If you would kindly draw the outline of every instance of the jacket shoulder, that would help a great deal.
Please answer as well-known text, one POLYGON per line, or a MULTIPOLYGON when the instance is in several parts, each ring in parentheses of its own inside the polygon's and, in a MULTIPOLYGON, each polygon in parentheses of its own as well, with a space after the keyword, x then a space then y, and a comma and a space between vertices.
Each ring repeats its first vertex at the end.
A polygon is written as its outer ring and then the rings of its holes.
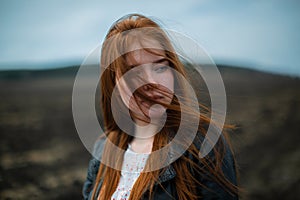
MULTIPOLYGON (((217 152, 213 150, 210 151, 205 157, 205 159, 209 159, 212 163, 216 162, 216 153, 224 155, 223 156, 221 169, 225 177, 231 184, 236 185, 237 185, 236 169, 234 157, 229 144, 228 143, 225 137, 221 134, 217 142, 214 147, 217 152)), ((238 195, 233 195, 229 192, 222 186, 218 183, 214 181, 202 174, 199 178, 205 187, 201 187, 201 195, 207 199, 238 199, 238 195)), ((196 135, 195 139, 194 144, 199 151, 200 151, 201 147, 202 144, 205 138, 206 137, 202 134, 200 133, 196 135)), ((204 165, 201 163, 200 161, 200 165, 204 165)))
POLYGON ((93 154, 93 157, 90 159, 88 167, 86 179, 83 185, 82 192, 82 194, 85 200, 90 199, 91 199, 91 196, 95 182, 98 172, 100 164, 100 162, 106 139, 104 138, 106 137, 102 137, 95 142, 92 154, 93 154))

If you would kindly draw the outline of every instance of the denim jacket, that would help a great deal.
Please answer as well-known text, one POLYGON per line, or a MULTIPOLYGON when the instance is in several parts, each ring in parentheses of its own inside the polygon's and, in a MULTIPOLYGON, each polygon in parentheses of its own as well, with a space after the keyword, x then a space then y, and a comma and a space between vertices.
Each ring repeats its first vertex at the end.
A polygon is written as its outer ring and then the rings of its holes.
MULTIPOLYGON (((175 183, 176 172, 171 163, 166 169, 162 175, 158 179, 161 184, 163 188, 158 184, 155 185, 153 189, 154 193, 153 200, 171 200, 178 199, 175 183)), ((239 199, 237 195, 233 195, 217 183, 211 180, 206 179, 202 176, 196 175, 197 179, 206 187, 198 186, 197 190, 199 195, 205 200, 213 200, 222 199, 235 200, 239 199)), ((96 188, 93 188, 97 174, 100 163, 100 159, 92 158, 89 163, 86 181, 84 183, 82 192, 85 200, 91 199, 92 192, 96 188)), ((225 142, 226 150, 222 165, 222 169, 225 176, 232 183, 236 185, 236 175, 234 162, 232 154, 225 142)), ((105 141, 106 140, 99 140, 95 145, 94 151, 94 155, 101 155, 105 141)), ((142 197, 143 200, 149 200, 149 194, 147 190, 142 197)), ((101 186, 101 182, 97 188, 96 194, 98 194, 101 186)), ((211 151, 208 156, 213 156, 213 151, 211 151)), ((196 144, 196 148, 200 146, 200 144, 196 144)))

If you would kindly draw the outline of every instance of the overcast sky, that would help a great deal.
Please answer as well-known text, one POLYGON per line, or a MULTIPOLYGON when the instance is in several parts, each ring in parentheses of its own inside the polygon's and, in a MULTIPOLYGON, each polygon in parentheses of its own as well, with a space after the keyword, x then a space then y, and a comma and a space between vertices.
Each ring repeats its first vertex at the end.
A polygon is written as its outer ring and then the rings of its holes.
POLYGON ((0 69, 25 68, 39 68, 54 65, 80 64, 90 51, 102 42, 107 30, 115 20, 128 13, 139 13, 160 19, 164 24, 166 28, 170 28, 186 34, 203 46, 216 62, 231 63, 268 71, 283 73, 300 76, 300 33, 300 1, 294 0, 242 0, 229 0, 225 1, 209 0, 188 0, 182 1, 166 0, 152 1, 140 0, 114 0, 104 1, 53 0, 49 1, 29 0, 24 1, 10 0, 0 0, 0 69))

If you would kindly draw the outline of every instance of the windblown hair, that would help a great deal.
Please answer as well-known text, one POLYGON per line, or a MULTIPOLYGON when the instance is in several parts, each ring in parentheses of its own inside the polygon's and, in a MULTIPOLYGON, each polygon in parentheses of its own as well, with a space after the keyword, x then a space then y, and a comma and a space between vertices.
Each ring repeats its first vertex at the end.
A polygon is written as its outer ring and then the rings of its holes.
MULTIPOLYGON (((135 42, 139 43, 145 50, 155 55, 164 56, 169 63, 169 66, 175 70, 183 76, 187 78, 185 69, 174 49, 167 35, 156 22, 144 16, 137 14, 132 14, 126 16, 115 22, 108 32, 102 47, 100 64, 103 72, 100 82, 101 86, 101 104, 106 136, 111 142, 121 149, 126 150, 133 137, 120 129, 112 113, 111 106, 111 100, 113 91, 116 84, 116 79, 133 67, 127 64, 126 59, 132 56, 129 48, 135 42), (158 50, 148 45, 146 41, 158 41, 164 51, 158 50), (139 28, 144 28, 142 32, 137 31, 132 34, 128 31, 141 29, 139 28)), ((204 158, 198 157, 199 149, 194 144, 190 145, 187 151, 195 158, 191 159, 184 154, 172 164, 177 174, 175 180, 177 195, 180 200, 191 200, 199 198, 200 194, 196 190, 196 185, 205 187, 200 181, 195 179, 194 173, 205 175, 219 184, 232 194, 237 194, 238 188, 226 178, 222 171, 222 162, 225 152, 225 148, 224 141, 230 146, 226 134, 222 133, 224 139, 220 139, 212 151, 214 155, 213 160, 208 156, 204 158)), ((170 105, 164 105, 167 109, 167 118, 166 123, 160 132, 155 135, 152 150, 153 152, 167 146, 174 136, 180 125, 181 116, 182 112, 186 112, 195 117, 199 120, 198 129, 199 133, 205 136, 208 125, 212 122, 208 114, 196 112, 188 107, 188 103, 181 105, 175 95, 170 105)), ((110 199, 117 187, 121 175, 120 171, 101 163, 98 172, 93 193, 93 200, 96 196, 96 188, 102 183, 99 194, 98 199, 105 200, 110 199)), ((147 172, 142 172, 135 183, 131 191, 129 199, 141 199, 146 189, 150 192, 150 200, 153 196, 153 189, 155 184, 163 187, 158 181, 159 176, 164 172, 165 168, 163 169, 147 172)), ((180 94, 182 98, 188 97, 186 87, 182 82, 179 77, 174 76, 176 80, 174 85, 175 93, 180 94)), ((102 156, 104 158, 114 157, 119 167, 122 165, 123 155, 112 155, 106 144, 102 156)), ((122 117, 122 109, 124 105, 120 97, 120 101, 116 105, 120 107, 120 117, 122 117)), ((151 154, 146 164, 146 168, 151 166, 151 154)), ((147 97, 138 90, 133 96, 141 95, 145 98, 147 97)), ((158 103, 154 100, 148 99, 154 103, 158 103)), ((128 129, 133 131, 133 127, 128 127, 128 129)), ((205 106, 199 105, 200 107, 205 108, 205 106)), ((186 99, 187 103, 191 99, 186 99)))

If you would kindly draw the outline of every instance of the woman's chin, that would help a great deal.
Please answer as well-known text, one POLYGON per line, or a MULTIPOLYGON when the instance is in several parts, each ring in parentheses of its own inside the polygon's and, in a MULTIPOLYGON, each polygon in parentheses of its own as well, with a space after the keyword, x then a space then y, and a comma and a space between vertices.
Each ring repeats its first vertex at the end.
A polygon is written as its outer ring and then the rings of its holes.
POLYGON ((166 112, 166 108, 160 105, 156 104, 150 107, 141 107, 142 110, 138 110, 140 111, 136 113, 136 118, 140 120, 137 121, 142 121, 147 124, 151 122, 158 122, 164 119, 165 117, 166 112))
POLYGON ((152 106, 151 106, 149 110, 148 109, 149 117, 149 118, 153 119, 157 119, 157 120, 161 119, 166 112, 166 108, 161 105, 157 104, 156 104, 152 106))

